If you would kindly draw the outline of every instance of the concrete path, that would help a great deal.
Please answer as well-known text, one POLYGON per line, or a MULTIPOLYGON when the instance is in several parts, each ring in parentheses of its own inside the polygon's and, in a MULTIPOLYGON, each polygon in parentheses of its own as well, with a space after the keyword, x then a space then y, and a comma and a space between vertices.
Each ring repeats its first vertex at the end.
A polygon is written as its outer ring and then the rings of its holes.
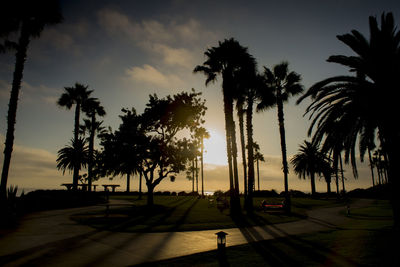
MULTIPOLYGON (((101 209, 105 207, 93 206, 80 208, 39 212, 26 216, 17 230, 0 238, 0 266, 34 265, 47 266, 86 266, 90 265, 103 266, 124 266, 177 257, 216 249, 216 230, 157 233, 125 233, 96 230, 88 226, 78 224, 68 218, 73 214, 101 209)), ((258 227, 223 229, 229 234, 227 238, 227 247, 256 241, 331 229, 335 229, 346 223, 349 219, 339 213, 346 207, 335 207, 309 211, 307 219, 294 222, 258 227)), ((360 207, 370 205, 372 200, 359 200, 351 207, 360 207)))

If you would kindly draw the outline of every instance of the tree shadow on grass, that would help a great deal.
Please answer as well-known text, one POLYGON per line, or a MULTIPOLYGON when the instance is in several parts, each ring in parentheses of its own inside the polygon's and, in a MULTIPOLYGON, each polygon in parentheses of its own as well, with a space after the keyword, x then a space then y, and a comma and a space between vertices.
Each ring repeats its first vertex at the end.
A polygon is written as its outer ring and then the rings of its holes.
MULTIPOLYGON (((336 252, 330 249, 326 248, 315 242, 305 240, 296 236, 290 235, 277 225, 271 224, 268 220, 263 217, 253 213, 248 215, 247 217, 259 225, 265 225, 258 227, 252 227, 248 225, 246 216, 237 216, 232 218, 247 241, 258 255, 259 254, 264 260, 266 264, 274 266, 304 266, 305 262, 310 261, 314 263, 316 262, 320 264, 330 264, 334 262, 347 265, 348 266, 355 266, 358 264, 351 259, 337 254, 336 252), (267 237, 275 240, 259 241, 264 239, 267 237)), ((337 230, 337 226, 321 220, 316 222, 332 228, 332 229, 337 230)))
POLYGON ((142 229, 136 229, 140 232, 150 232, 154 231, 156 227, 162 225, 180 206, 184 205, 192 199, 189 198, 183 198, 173 202, 175 205, 172 207, 168 207, 161 205, 154 205, 153 207, 141 206, 133 206, 127 209, 118 209, 113 212, 118 213, 124 214, 129 216, 118 218, 109 218, 105 217, 100 219, 98 218, 91 222, 87 222, 91 225, 97 221, 102 225, 101 229, 104 230, 126 232, 131 232, 134 227, 138 225, 143 225, 142 229))

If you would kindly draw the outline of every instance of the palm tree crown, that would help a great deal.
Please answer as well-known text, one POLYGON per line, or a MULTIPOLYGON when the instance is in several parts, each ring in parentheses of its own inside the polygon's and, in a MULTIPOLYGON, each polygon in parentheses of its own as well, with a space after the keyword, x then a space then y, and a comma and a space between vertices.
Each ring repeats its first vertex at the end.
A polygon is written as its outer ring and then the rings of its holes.
POLYGON ((235 211, 239 208, 239 189, 237 163, 237 152, 235 126, 233 115, 233 102, 236 92, 235 78, 243 69, 244 63, 246 63, 253 60, 249 53, 247 48, 242 46, 235 39, 231 38, 219 43, 219 47, 211 47, 204 53, 207 59, 203 64, 195 67, 194 72, 203 72, 206 76, 206 86, 211 82, 216 81, 218 75, 222 75, 222 87, 224 102, 225 124, 226 129, 227 151, 229 174, 232 210, 235 211))
MULTIPOLYGON (((353 76, 338 76, 326 79, 313 85, 298 101, 298 103, 310 96, 313 101, 306 111, 313 120, 309 131, 310 135, 316 126, 316 141, 320 141, 332 132, 334 123, 341 126, 337 130, 343 138, 343 148, 346 152, 347 157, 355 154, 357 139, 359 138, 362 155, 366 150, 366 144, 371 147, 371 142, 377 129, 379 133, 379 139, 388 158, 389 168, 389 181, 397 191, 400 187, 399 179, 396 179, 398 167, 400 163, 398 152, 400 148, 400 133, 398 125, 393 119, 393 115, 398 113, 397 92, 400 87, 400 33, 395 27, 393 15, 383 13, 381 17, 381 24, 379 28, 376 17, 369 17, 369 24, 370 36, 369 40, 359 32, 355 30, 348 34, 341 35, 337 38, 351 48, 357 54, 352 56, 336 55, 329 57, 328 61, 344 65, 357 74, 353 76)), ((395 194, 392 194, 393 202, 394 220, 396 225, 400 226, 400 202, 396 198, 395 194)), ((352 161, 354 169, 356 163, 352 161)))
POLYGON ((280 135, 281 141, 282 161, 284 177, 284 182, 286 198, 289 207, 290 202, 288 184, 288 171, 289 173, 286 151, 286 144, 284 120, 283 104, 288 101, 289 97, 299 94, 303 91, 303 87, 300 83, 301 79, 300 75, 293 71, 289 72, 287 61, 274 66, 272 70, 264 66, 264 77, 265 89, 260 91, 260 101, 257 107, 257 111, 261 111, 266 110, 277 105, 277 111, 280 135))

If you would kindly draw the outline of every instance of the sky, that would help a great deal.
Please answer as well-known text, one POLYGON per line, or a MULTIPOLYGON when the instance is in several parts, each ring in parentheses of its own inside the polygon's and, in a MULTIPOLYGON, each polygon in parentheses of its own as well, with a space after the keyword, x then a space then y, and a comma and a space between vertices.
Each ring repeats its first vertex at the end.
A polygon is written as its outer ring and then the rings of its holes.
MULTIPOLYGON (((329 56, 336 54, 351 55, 352 51, 335 37, 356 29, 368 37, 368 16, 379 16, 384 12, 393 12, 397 26, 400 19, 400 4, 396 1, 344 0, 306 1, 185 1, 181 0, 169 1, 77 1, 61 1, 64 23, 46 28, 39 39, 32 40, 29 48, 18 106, 14 148, 8 183, 29 190, 33 188, 46 188, 61 189, 60 183, 72 182, 72 174, 59 172, 56 168, 57 151, 67 144, 73 135, 73 111, 57 107, 56 102, 66 87, 72 86, 77 82, 85 84, 94 91, 92 96, 99 98, 107 113, 103 120, 105 125, 117 129, 120 123, 121 108, 135 107, 138 112, 142 112, 150 94, 156 93, 160 97, 194 89, 202 94, 208 108, 205 118, 205 128, 211 132, 211 138, 206 142, 205 191, 225 190, 229 188, 224 139, 224 120, 220 76, 216 83, 205 86, 205 75, 193 73, 194 67, 205 62, 204 52, 207 48, 218 45, 218 41, 233 37, 255 57, 260 71, 265 66, 269 68, 283 61, 288 61, 290 69, 300 74, 305 89, 325 78, 340 74, 347 74, 346 68, 325 61, 329 56)), ((260 188, 267 190, 283 191, 283 175, 281 169, 281 154, 276 109, 254 115, 254 138, 259 144, 266 161, 260 165, 260 188)), ((284 106, 288 159, 296 153, 301 143, 307 139, 308 117, 303 115, 309 100, 295 106, 296 97, 284 106)), ((0 54, 0 138, 2 151, 6 129, 6 119, 15 57, 12 53, 0 54)), ((359 178, 355 180, 350 169, 345 172, 347 189, 371 186, 371 175, 367 164, 359 164, 359 178)), ((191 191, 191 183, 183 175, 179 175, 174 183, 164 180, 155 190, 191 191)), ((310 191, 310 180, 300 180, 292 170, 289 174, 289 188, 298 190, 310 191)), ((115 177, 111 183, 106 177, 100 180, 96 184, 110 183, 121 184, 121 191, 125 186, 125 178, 115 177)), ((326 191, 326 184, 321 181, 317 183, 317 191, 326 191)), ((137 190, 137 178, 133 179, 132 190, 137 190)), ((4 158, 2 153, 0 159, 1 165, 4 158)))

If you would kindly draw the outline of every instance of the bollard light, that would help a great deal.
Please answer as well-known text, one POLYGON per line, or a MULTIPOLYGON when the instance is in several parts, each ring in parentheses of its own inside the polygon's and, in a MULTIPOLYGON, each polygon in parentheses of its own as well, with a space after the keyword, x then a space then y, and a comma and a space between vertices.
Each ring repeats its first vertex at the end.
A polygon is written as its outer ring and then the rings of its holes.
POLYGON ((222 231, 216 233, 217 237, 217 244, 218 250, 224 250, 226 246, 226 235, 228 235, 228 234, 222 231))

